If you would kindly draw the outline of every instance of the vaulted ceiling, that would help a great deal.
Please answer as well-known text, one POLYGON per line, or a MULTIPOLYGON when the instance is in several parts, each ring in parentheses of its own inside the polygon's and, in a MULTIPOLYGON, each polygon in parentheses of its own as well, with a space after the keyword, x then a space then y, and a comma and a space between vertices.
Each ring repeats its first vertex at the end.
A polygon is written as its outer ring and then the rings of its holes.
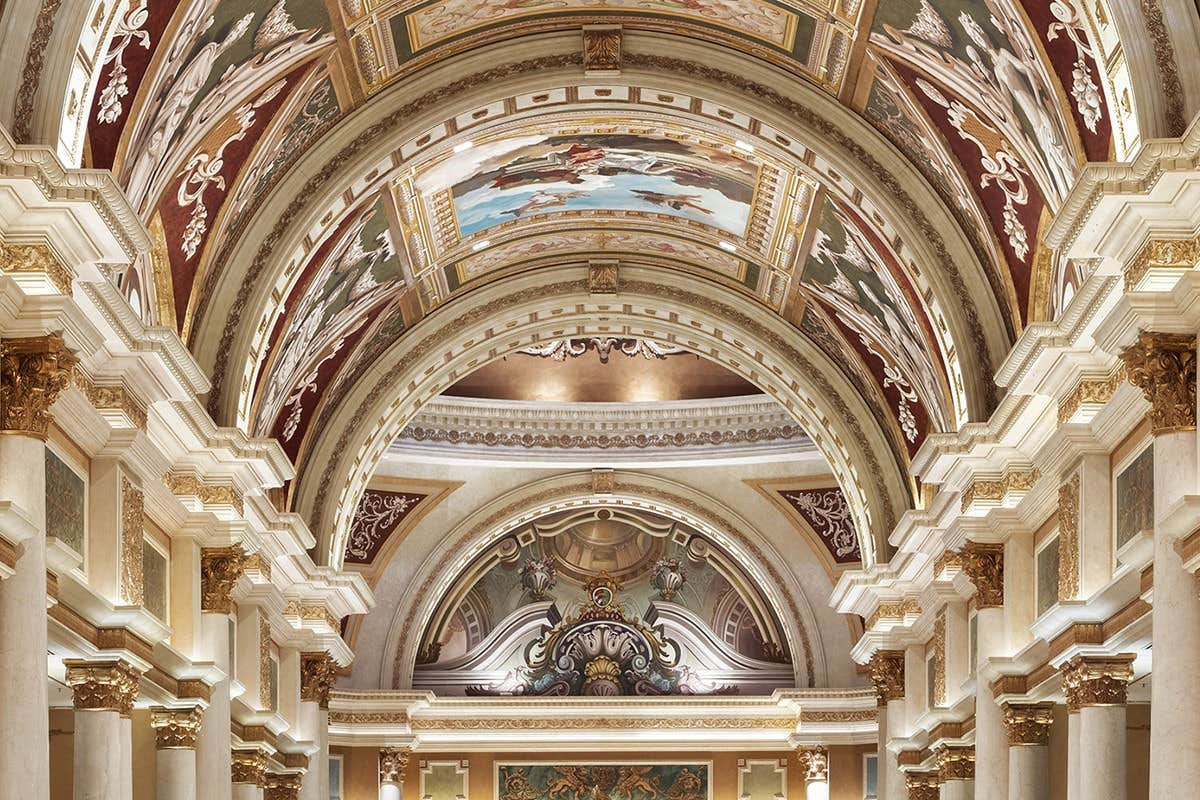
POLYGON ((800 419, 846 489, 860 529, 880 539, 917 492, 907 465, 929 435, 986 415, 998 398, 992 372, 1026 324, 1058 315, 1088 267, 1059 261, 1040 239, 1085 162, 1124 156, 1138 143, 1140 119, 1117 23, 1101 1, 1085 11, 1064 0, 331 0, 134 0, 93 16, 95 67, 70 90, 59 138, 63 158, 112 169, 151 231, 155 250, 120 279, 146 319, 177 329, 213 380, 208 406, 218 422, 279 439, 299 470, 289 497, 324 539, 322 558, 338 560, 351 512, 382 449, 421 403, 486 363, 513 351, 589 333, 652 338, 705 355, 783 402, 800 419), (587 277, 615 264, 616 295, 587 277))

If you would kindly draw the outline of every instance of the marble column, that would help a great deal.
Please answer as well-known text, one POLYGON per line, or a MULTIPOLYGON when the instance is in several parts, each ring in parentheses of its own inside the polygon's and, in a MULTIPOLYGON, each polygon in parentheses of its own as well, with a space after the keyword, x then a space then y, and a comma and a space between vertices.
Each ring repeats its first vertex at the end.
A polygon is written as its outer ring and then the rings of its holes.
POLYGON ((924 772, 910 771, 905 774, 908 800, 939 800, 940 782, 938 771, 924 772))
POLYGON ((122 714, 131 709, 138 690, 137 675, 128 664, 118 661, 93 662, 70 659, 63 662, 66 667, 66 681, 73 691, 74 708, 73 767, 73 800, 113 800, 120 797, 124 784, 132 785, 132 761, 123 761, 120 730, 122 714))
POLYGON ((336 679, 336 664, 327 652, 301 653, 300 674, 301 687, 300 692, 299 723, 301 735, 315 743, 319 749, 310 757, 309 767, 303 778, 300 791, 300 800, 328 800, 329 795, 328 740, 328 709, 330 688, 336 679))
POLYGON ((1151 406, 1150 417, 1154 443, 1154 507, 1155 527, 1153 573, 1151 721, 1150 728, 1150 796, 1158 798, 1193 796, 1200 785, 1200 716, 1188 700, 1200 696, 1200 601, 1194 576, 1185 569, 1175 546, 1179 537, 1193 531, 1169 531, 1162 523, 1184 497, 1199 492, 1196 420, 1197 402, 1196 336, 1142 331, 1136 344, 1121 353, 1130 382, 1142 389, 1151 406))
POLYGON ((878 709, 878 800, 903 800, 906 790, 903 773, 899 770, 898 755, 887 747, 890 739, 904 736, 906 732, 905 683, 905 653, 901 650, 881 650, 874 654, 869 663, 870 676, 876 692, 878 709))
POLYGON ((1010 800, 1049 800, 1050 794, 1049 759, 1048 750, 1049 732, 1053 719, 1054 703, 1010 704, 1004 707, 1004 720, 1009 746, 1009 778, 1008 787, 1010 800))
MULTIPOLYGON (((1094 657, 1077 656, 1061 667, 1063 683, 1069 706, 1078 709, 1079 800, 1125 800, 1127 793, 1126 703, 1128 681, 1132 675, 1133 653, 1112 656, 1094 657)), ((1195 796, 1193 790, 1177 796, 1195 796)))
POLYGON ((402 785, 404 772, 407 766, 408 760, 412 752, 411 748, 384 748, 379 751, 379 800, 402 800, 402 785))
POLYGON ((938 767, 938 777, 940 784, 940 800, 974 800, 975 756, 974 748, 965 746, 940 746, 935 750, 938 767))
POLYGON ((301 789, 302 776, 294 774, 271 774, 267 776, 264 794, 265 800, 298 800, 301 789))
POLYGON ((1009 751, 1002 710, 996 701, 983 668, 990 657, 1005 655, 1004 588, 1004 545, 968 542, 964 552, 964 568, 975 586, 974 603, 976 610, 977 661, 975 666, 976 680, 975 733, 975 800, 1008 800, 1009 751))
POLYGON ((829 800, 828 751, 822 747, 802 747, 797 749, 797 757, 802 775, 804 776, 806 789, 805 800, 829 800))
POLYGON ((196 800, 196 753, 197 739, 202 720, 202 710, 197 706, 181 709, 156 707, 151 710, 151 724, 156 734, 156 800, 196 800))
POLYGON ((20 554, 12 565, 13 573, 0 581, 0 719, 0 775, 8 786, 21 787, 22 797, 28 800, 49 800, 49 737, 46 648, 47 642, 45 532, 45 440, 50 418, 49 409, 69 382, 76 360, 57 335, 42 337, 0 340, 0 462, 7 467, 0 469, 0 501, 25 529, 17 535, 20 554))
POLYGON ((1067 800, 1080 800, 1080 777, 1079 773, 1080 765, 1079 740, 1079 717, 1078 708, 1068 705, 1068 736, 1067 759, 1067 800))
POLYGON ((232 796, 234 800, 264 800, 264 792, 267 776, 267 757, 263 752, 256 750, 231 750, 231 776, 232 796))
POLYGON ((203 717, 197 741, 197 796, 209 800, 232 800, 232 789, 230 684, 233 670, 230 653, 232 600, 231 592, 242 571, 242 551, 236 547, 206 549, 201 550, 201 599, 200 644, 201 658, 212 661, 227 676, 212 686, 208 708, 203 717))

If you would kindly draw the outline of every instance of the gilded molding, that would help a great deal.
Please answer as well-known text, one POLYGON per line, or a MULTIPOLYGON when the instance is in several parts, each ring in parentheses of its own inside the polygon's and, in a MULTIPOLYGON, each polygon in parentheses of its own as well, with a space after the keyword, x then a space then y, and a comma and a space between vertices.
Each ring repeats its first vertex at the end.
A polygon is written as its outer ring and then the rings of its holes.
POLYGON ((1001 607, 1004 602, 1004 547, 1000 544, 968 542, 963 551, 964 557, 963 568, 975 586, 974 602, 977 609, 1001 607))
POLYGON ((270 677, 270 661, 271 627, 264 613, 260 616, 259 637, 259 699, 261 708, 270 710, 274 710, 271 696, 270 677))
POLYGON ((379 752, 379 779, 381 783, 400 783, 412 752, 411 748, 404 747, 400 748, 382 748, 379 752))
POLYGON ((178 496, 189 496, 198 498, 203 505, 223 505, 232 506, 240 516, 244 513, 244 499, 242 494, 232 487, 206 484, 193 474, 178 472, 168 472, 163 479, 164 483, 171 492, 178 496))
POLYGON ((300 695, 302 701, 317 702, 322 709, 328 709, 331 688, 336 679, 337 664, 327 652, 315 652, 301 653, 300 678, 301 682, 300 695))
POLYGON ((1151 405, 1152 430, 1155 435, 1196 430, 1196 352, 1197 340, 1195 335, 1141 331, 1138 336, 1137 342, 1123 350, 1120 356, 1127 369, 1129 381, 1141 389, 1151 405))
POLYGON ((908 794, 908 800, 938 800, 940 791, 940 777, 937 771, 920 772, 916 771, 907 771, 905 775, 905 782, 908 794))
POLYGON ((259 750, 232 750, 232 783, 254 784, 260 787, 265 787, 268 760, 266 754, 259 750))
POLYGON ((1080 502, 1080 476, 1078 472, 1059 488, 1057 519, 1059 535, 1059 553, 1057 598, 1059 602, 1077 599, 1080 585, 1079 536, 1080 502))
POLYGON ((902 620, 908 616, 919 616, 922 612, 919 602, 911 598, 896 602, 881 603, 867 620, 866 629, 873 629, 878 622, 884 619, 902 620))
POLYGON ((1128 682, 1132 676, 1133 653, 1099 657, 1077 656, 1059 668, 1069 710, 1073 712, 1087 706, 1125 705, 1127 701, 1128 682))
MULTIPOLYGON (((540 729, 563 730, 594 729, 620 730, 663 729, 698 730, 725 729, 752 730, 760 729, 795 728, 796 720, 795 716, 772 718, 692 718, 658 719, 630 717, 532 718, 528 717, 473 719, 466 718, 412 719, 410 723, 411 730, 511 730, 540 729)), ((389 721, 385 719, 373 719, 374 715, 353 714, 353 722, 375 723, 389 721)), ((345 721, 345 713, 331 712, 330 721, 345 721)))
POLYGON ((797 748, 796 753, 801 771, 806 782, 828 782, 829 776, 829 754, 826 748, 818 746, 805 746, 797 748))
POLYGON ((938 776, 941 783, 949 781, 970 781, 975 779, 975 753, 973 747, 965 746, 943 746, 935 748, 935 755, 938 767, 938 776))
POLYGON ((905 686, 904 651, 900 650, 879 650, 872 656, 868 665, 870 673, 870 678, 876 691, 878 706, 883 707, 890 701, 905 699, 905 686))
POLYGON ((261 555, 263 554, 257 552, 246 555, 243 559, 243 572, 257 571, 264 579, 269 581, 271 576, 271 569, 270 562, 261 555))
POLYGON ((45 273, 61 294, 70 297, 72 293, 71 286, 73 278, 70 272, 47 245, 43 244, 0 243, 0 272, 15 273, 45 273))
POLYGON ((615 260, 594 260, 588 262, 588 291, 592 294, 616 294, 619 289, 619 262, 615 260))
POLYGON ((201 553, 201 604, 203 612, 230 614, 234 610, 231 595, 232 590, 243 570, 242 564, 244 556, 239 546, 215 548, 202 548, 201 553))
POLYGON ((65 345, 61 336, 53 335, 0 340, 0 433, 18 434, 45 440, 51 418, 50 409, 61 393, 70 383, 78 359, 65 345))
POLYGON ((1047 746, 1049 737, 1049 730, 1053 720, 1054 703, 1040 703, 1036 704, 1004 704, 1004 725, 1010 746, 1036 745, 1047 746))
POLYGON ((800 724, 875 722, 878 718, 878 709, 871 709, 863 709, 843 711, 829 710, 801 710, 800 717, 800 724))
POLYGON ((1103 405, 1109 401, 1121 385, 1128 381, 1126 366, 1122 362, 1109 375, 1101 378, 1085 378, 1080 380, 1070 394, 1060 403, 1058 411, 1058 425, 1066 424, 1084 405, 1103 405))
POLYGON ((934 649, 934 682, 933 691, 934 697, 930 699, 930 706, 943 707, 947 704, 946 679, 946 617, 944 607, 935 619, 934 629, 930 644, 934 649))
POLYGON ((266 776, 264 788, 264 800, 297 800, 301 786, 302 776, 298 774, 279 774, 271 773, 266 776))
POLYGON ((1140 251, 1126 266, 1124 273, 1124 282, 1125 292, 1134 291, 1151 268, 1163 268, 1185 270, 1195 267, 1200 260, 1200 237, 1189 239, 1152 239, 1146 242, 1140 251))
POLYGON ((145 431, 147 423, 147 411, 122 384, 96 384, 80 370, 75 370, 73 383, 84 395, 92 407, 98 410, 116 410, 122 412, 140 430, 145 431))
POLYGON ((195 749, 202 720, 202 709, 197 706, 182 709, 159 707, 152 708, 150 723, 156 734, 156 749, 195 749))
POLYGON ((143 551, 144 529, 144 492, 132 484, 123 474, 121 480, 121 525, 120 592, 122 600, 129 605, 142 605, 144 601, 144 574, 143 551))
POLYGON ((622 34, 620 25, 588 25, 583 27, 582 35, 584 72, 595 72, 614 73, 619 72, 621 65, 622 34))
POLYGON ((964 561, 963 554, 958 551, 951 550, 947 550, 935 560, 933 571, 934 576, 934 580, 939 580, 941 575, 949 569, 964 569, 964 561))
POLYGON ((102 710, 115 711, 125 718, 131 716, 133 703, 139 691, 138 674, 129 663, 117 660, 100 662, 91 662, 79 659, 63 659, 66 667, 66 683, 73 689, 73 705, 76 710, 102 710))
POLYGON ((1003 476, 997 479, 973 479, 964 490, 961 497, 961 508, 964 512, 977 501, 989 501, 1000 502, 1010 493, 1016 491, 1029 491, 1040 477, 1040 473, 1035 467, 1024 470, 1014 470, 1006 472, 1003 476))

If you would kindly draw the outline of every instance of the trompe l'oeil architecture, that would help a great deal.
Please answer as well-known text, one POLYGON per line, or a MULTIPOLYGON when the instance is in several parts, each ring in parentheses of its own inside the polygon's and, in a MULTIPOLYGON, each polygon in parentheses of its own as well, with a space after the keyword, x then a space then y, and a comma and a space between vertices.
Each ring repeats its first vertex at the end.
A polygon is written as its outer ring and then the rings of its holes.
POLYGON ((1200 792, 1200 441, 1196 431, 1200 276, 1200 12, 1187 0, 0 0, 0 618, 0 797, 52 800, 1172 800, 1200 792))

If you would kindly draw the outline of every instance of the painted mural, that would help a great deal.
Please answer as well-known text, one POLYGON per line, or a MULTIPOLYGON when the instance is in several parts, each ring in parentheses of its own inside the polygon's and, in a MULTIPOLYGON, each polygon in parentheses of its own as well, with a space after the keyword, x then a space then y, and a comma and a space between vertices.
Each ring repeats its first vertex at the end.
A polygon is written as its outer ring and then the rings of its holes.
POLYGON ((344 556, 345 563, 366 565, 372 563, 387 540, 428 494, 368 489, 363 494, 356 511, 344 556))
POLYGON ((554 764, 498 763, 496 767, 496 797, 500 800, 634 800, 707 800, 712 796, 708 763, 658 764, 620 764, 610 763, 576 764, 558 763, 554 764))
POLYGON ((460 234, 465 238, 507 221, 562 211, 608 210, 656 213, 696 221, 741 237, 747 230, 759 169, 750 160, 707 145, 657 136, 617 133, 517 137, 480 145, 421 177, 423 186, 449 186, 460 234))
POLYGON ((1153 444, 1144 450, 1117 475, 1115 480, 1116 528, 1116 542, 1118 549, 1144 530, 1154 530, 1154 471, 1153 444))

